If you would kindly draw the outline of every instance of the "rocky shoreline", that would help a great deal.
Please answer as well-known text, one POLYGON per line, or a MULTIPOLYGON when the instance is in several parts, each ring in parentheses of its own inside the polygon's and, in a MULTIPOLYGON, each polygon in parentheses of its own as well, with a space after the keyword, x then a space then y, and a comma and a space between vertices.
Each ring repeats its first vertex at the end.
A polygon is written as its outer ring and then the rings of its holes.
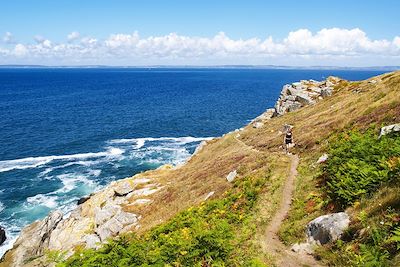
MULTIPOLYGON (((136 231, 140 228, 141 215, 131 211, 152 203, 152 196, 165 186, 167 182, 158 180, 154 172, 170 171, 176 167, 165 165, 154 171, 150 171, 138 174, 132 177, 113 182, 104 189, 80 200, 77 207, 67 217, 57 210, 52 212, 44 219, 33 223, 24 228, 11 250, 7 251, 2 260, 6 260, 9 266, 23 266, 29 259, 42 257, 48 251, 65 251, 67 256, 72 255, 76 247, 95 248, 108 239, 127 232, 136 231)), ((269 109, 250 123, 255 128, 261 128, 268 120, 308 105, 312 105, 322 99, 331 95, 336 85, 343 80, 335 77, 329 77, 324 81, 304 80, 284 86, 274 108, 269 109)), ((202 143, 196 150, 195 154, 206 147, 208 143, 202 143)), ((33 261, 27 266, 36 266, 33 261)))

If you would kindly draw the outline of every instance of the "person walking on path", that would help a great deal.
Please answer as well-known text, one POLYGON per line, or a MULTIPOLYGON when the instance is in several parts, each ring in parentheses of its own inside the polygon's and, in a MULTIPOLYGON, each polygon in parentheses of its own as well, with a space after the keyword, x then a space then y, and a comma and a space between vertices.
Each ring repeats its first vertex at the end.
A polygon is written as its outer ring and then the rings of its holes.
POLYGON ((293 135, 292 131, 293 127, 291 126, 289 126, 286 131, 286 133, 284 137, 284 145, 286 154, 290 154, 289 150, 293 145, 294 144, 293 139, 293 135))

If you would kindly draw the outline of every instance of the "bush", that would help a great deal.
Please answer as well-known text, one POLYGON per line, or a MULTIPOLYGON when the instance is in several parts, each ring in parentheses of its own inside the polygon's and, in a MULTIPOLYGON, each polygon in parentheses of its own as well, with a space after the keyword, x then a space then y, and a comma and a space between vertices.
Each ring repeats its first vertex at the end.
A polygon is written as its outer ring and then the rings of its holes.
POLYGON ((329 152, 330 157, 323 169, 324 176, 326 180, 326 189, 329 196, 343 208, 354 203, 362 197, 370 194, 382 185, 397 181, 399 181, 400 167, 400 139, 398 134, 389 135, 378 138, 374 131, 370 130, 364 133, 354 131, 340 134, 334 138, 329 148, 329 152))

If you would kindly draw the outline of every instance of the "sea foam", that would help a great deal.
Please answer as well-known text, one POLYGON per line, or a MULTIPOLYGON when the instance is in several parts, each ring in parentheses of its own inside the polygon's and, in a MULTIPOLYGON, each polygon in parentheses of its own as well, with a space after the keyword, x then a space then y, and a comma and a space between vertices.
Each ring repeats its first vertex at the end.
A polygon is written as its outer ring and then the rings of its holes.
POLYGON ((107 151, 94 153, 85 153, 66 155, 47 156, 37 157, 31 157, 19 159, 0 161, 0 172, 5 172, 13 170, 20 169, 34 168, 45 165, 53 161, 58 160, 63 160, 67 161, 88 159, 90 158, 109 157, 113 157, 118 156, 124 153, 124 150, 119 148, 109 147, 107 151))

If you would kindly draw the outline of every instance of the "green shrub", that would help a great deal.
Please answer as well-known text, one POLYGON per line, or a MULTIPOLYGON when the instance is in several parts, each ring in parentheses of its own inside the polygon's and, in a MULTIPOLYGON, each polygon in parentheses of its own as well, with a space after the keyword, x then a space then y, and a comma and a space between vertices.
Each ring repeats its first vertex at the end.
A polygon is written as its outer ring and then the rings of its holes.
POLYGON ((392 182, 399 181, 400 167, 400 139, 398 134, 389 135, 378 138, 374 131, 370 130, 364 133, 354 131, 340 134, 333 139, 329 148, 329 152, 330 157, 323 169, 325 180, 326 178, 326 190, 329 196, 342 207, 350 205, 360 198, 373 192, 382 185, 392 182))
POLYGON ((158 226, 142 236, 126 235, 110 241, 97 251, 90 249, 78 251, 66 261, 57 266, 183 266, 260 266, 259 262, 253 257, 239 253, 233 252, 244 244, 235 239, 241 228, 245 229, 251 217, 251 211, 267 179, 263 177, 244 177, 243 179, 237 180, 233 188, 225 194, 223 199, 215 200, 203 203, 197 207, 190 208, 178 214, 168 222, 158 226))

